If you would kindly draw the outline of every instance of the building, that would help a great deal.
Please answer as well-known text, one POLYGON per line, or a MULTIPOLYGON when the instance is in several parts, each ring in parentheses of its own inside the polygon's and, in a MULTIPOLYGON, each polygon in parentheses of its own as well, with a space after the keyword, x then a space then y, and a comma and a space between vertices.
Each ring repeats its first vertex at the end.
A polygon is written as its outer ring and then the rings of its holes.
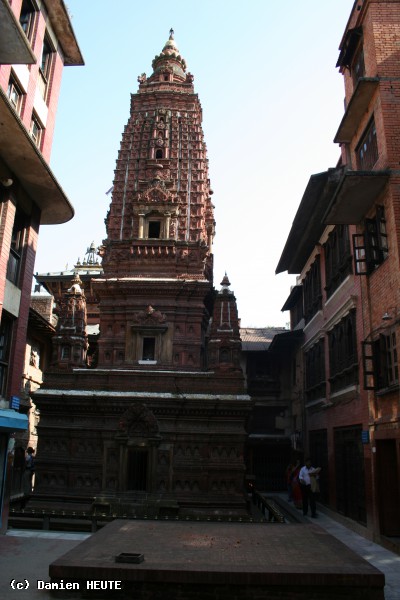
POLYGON ((30 310, 30 300, 39 225, 64 223, 73 217, 73 208, 48 166, 53 136, 62 71, 65 65, 84 64, 63 0, 49 2, 42 0, 0 0, 0 199, 1 203, 0 233, 0 440, 1 532, 6 529, 11 480, 9 475, 12 464, 14 440, 12 432, 26 430, 30 402, 21 394, 26 346, 26 336, 30 310))
POLYGON ((339 512, 364 526, 370 536, 380 540, 400 535, 400 459, 398 347, 399 333, 399 222, 399 141, 400 115, 397 98, 400 92, 398 50, 400 39, 400 1, 365 0, 355 2, 341 42, 338 63, 345 85, 345 112, 334 140, 340 144, 340 159, 336 168, 312 176, 305 191, 277 269, 298 274, 298 281, 284 307, 291 310, 293 325, 303 329, 304 397, 307 446, 314 460, 323 467, 323 500, 339 512))
POLYGON ((122 139, 116 166, 111 205, 106 218, 107 238, 100 250, 103 272, 84 285, 78 272, 60 301, 58 326, 54 342, 53 358, 43 386, 34 395, 41 414, 37 463, 41 476, 36 488, 37 497, 93 500, 93 496, 109 499, 110 504, 119 503, 138 514, 145 507, 154 514, 170 511, 185 514, 220 512, 242 513, 246 508, 244 492, 246 425, 251 406, 240 364, 241 345, 236 301, 226 275, 218 292, 214 290, 212 243, 215 229, 205 141, 203 137, 201 105, 171 31, 169 39, 154 60, 152 75, 140 75, 138 92, 132 95, 130 114, 122 139), (98 301, 100 330, 96 368, 87 368, 86 291, 90 287, 98 301))
POLYGON ((242 344, 242 367, 245 374, 247 392, 251 397, 253 406, 248 426, 248 435, 246 443, 246 455, 247 477, 259 491, 281 491, 285 486, 285 473, 288 463, 302 453, 302 424, 301 417, 302 411, 297 408, 300 386, 296 378, 298 374, 295 362, 296 350, 301 346, 302 330, 290 331, 284 328, 271 327, 267 328, 240 328, 242 344))

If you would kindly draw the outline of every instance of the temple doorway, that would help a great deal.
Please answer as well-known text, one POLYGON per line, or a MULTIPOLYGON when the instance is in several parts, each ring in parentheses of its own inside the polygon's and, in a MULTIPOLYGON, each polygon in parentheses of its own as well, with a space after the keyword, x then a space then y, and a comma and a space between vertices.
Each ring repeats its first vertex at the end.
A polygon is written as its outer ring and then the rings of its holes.
POLYGON ((128 491, 147 491, 148 457, 148 450, 144 448, 128 448, 127 474, 126 489, 128 491))

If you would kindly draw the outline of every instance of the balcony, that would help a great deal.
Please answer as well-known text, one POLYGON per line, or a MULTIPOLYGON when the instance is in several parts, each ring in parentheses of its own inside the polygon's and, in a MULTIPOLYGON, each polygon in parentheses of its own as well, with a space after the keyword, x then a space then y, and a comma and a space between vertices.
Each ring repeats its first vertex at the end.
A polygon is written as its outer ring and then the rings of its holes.
POLYGON ((366 215, 378 199, 389 179, 390 175, 388 171, 354 171, 348 170, 344 172, 326 212, 322 219, 325 224, 356 224, 363 220, 366 215))
POLYGON ((379 84, 379 78, 369 78, 365 77, 359 79, 357 85, 351 98, 334 139, 334 143, 350 143, 356 133, 362 118, 367 111, 372 99, 379 84))

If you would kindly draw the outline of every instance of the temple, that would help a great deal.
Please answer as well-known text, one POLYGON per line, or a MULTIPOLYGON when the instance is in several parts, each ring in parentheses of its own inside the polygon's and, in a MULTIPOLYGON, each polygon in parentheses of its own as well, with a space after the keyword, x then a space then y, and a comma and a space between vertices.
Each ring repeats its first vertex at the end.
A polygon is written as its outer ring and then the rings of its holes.
POLYGON ((105 220, 107 236, 100 249, 103 270, 90 279, 90 291, 98 302, 100 331, 95 365, 87 359, 86 306, 85 285, 78 273, 62 292, 51 365, 42 388, 36 392, 34 401, 40 410, 39 436, 37 496, 73 498, 97 497, 124 504, 140 513, 143 502, 153 515, 168 510, 178 514, 220 513, 239 514, 245 511, 244 487, 246 426, 252 403, 246 392, 240 360, 241 345, 236 300, 226 274, 218 291, 213 288, 213 262, 212 245, 215 229, 206 147, 203 134, 201 105, 172 31, 160 54, 155 57, 151 76, 140 75, 138 92, 131 97, 130 115, 123 133, 115 171, 111 205, 105 220))

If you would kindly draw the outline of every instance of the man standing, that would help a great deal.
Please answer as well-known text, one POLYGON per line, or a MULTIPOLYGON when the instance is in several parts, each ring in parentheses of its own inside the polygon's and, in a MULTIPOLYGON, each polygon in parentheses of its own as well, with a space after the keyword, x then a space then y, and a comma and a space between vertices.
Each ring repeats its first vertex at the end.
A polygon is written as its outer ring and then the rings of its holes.
POLYGON ((303 515, 306 516, 308 512, 308 506, 310 505, 311 511, 311 515, 314 519, 317 517, 316 510, 316 502, 314 489, 316 488, 316 483, 317 477, 321 469, 312 467, 311 459, 306 457, 305 464, 301 469, 299 475, 299 480, 302 496, 303 515))

